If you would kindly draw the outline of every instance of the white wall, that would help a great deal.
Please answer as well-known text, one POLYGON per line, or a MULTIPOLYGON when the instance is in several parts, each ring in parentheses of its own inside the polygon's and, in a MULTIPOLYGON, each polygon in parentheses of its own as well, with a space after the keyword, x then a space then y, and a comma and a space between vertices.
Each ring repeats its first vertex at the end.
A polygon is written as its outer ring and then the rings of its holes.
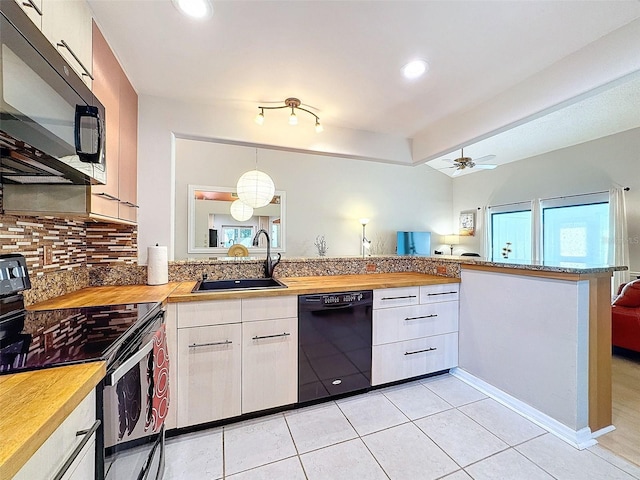
MULTIPOLYGON (((334 132, 325 125, 325 132, 312 139, 306 131, 300 131, 302 140, 297 140, 287 125, 276 141, 253 123, 253 119, 239 118, 232 109, 221 110, 199 103, 184 103, 144 95, 139 97, 138 190, 139 215, 138 220, 139 263, 146 264, 146 247, 157 244, 169 246, 169 259, 174 259, 174 232, 177 222, 184 221, 185 211, 175 212, 175 169, 187 168, 174 164, 174 137, 207 139, 268 145, 287 144, 301 153, 261 149, 260 165, 273 176, 277 189, 287 191, 287 256, 314 255, 313 241, 317 235, 325 234, 331 256, 358 254, 360 227, 356 220, 365 214, 372 219, 366 230, 370 239, 400 229, 428 229, 441 233, 451 232, 451 179, 423 165, 415 167, 407 166, 410 148, 406 140, 342 130, 334 132), (341 158, 329 155, 311 155, 300 151, 307 147, 314 152, 337 152, 346 157, 360 155, 389 162, 396 159, 400 165, 341 158)), ((239 175, 254 166, 255 151, 250 148, 251 153, 241 166, 221 159, 213 160, 203 171, 195 172, 198 184, 210 183, 215 186, 232 186, 239 175)))
POLYGON ((475 271, 463 268, 461 275, 459 339, 459 367, 467 372, 523 402, 576 432, 588 426, 588 359, 589 294, 587 281, 568 281, 496 272, 475 271))
MULTIPOLYGON (((505 165, 500 166, 494 170, 464 175, 453 180, 453 215, 456 222, 460 211, 469 210, 488 205, 497 205, 542 198, 606 191, 615 185, 629 186, 631 190, 626 194, 629 233, 630 271, 640 271, 640 128, 628 131, 505 165)), ((454 249, 454 253, 465 251, 481 252, 480 248, 481 231, 474 237, 461 238, 462 244, 454 249)))
MULTIPOLYGON (((370 218, 366 233, 368 238, 374 242, 382 238, 386 246, 383 253, 395 253, 395 234, 397 230, 420 230, 449 233, 451 229, 451 179, 425 165, 415 167, 259 148, 258 153, 258 169, 265 171, 273 178, 277 190, 286 191, 286 257, 317 256, 314 240, 319 235, 325 235, 329 256, 347 256, 360 254, 361 228, 358 218, 370 218)), ((175 138, 175 259, 198 258, 197 254, 187 254, 187 191, 189 183, 233 188, 241 174, 255 167, 256 148, 189 139, 175 138)))

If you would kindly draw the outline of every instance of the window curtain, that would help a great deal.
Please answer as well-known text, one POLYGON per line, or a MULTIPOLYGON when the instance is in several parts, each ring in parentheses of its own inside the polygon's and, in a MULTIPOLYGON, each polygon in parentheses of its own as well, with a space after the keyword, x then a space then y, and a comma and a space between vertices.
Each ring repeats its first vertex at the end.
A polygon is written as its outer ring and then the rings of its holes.
POLYGON ((479 209, 478 220, 479 224, 478 229, 481 235, 481 254, 484 259, 488 261, 492 261, 492 253, 490 221, 491 210, 489 206, 484 206, 479 209))
MULTIPOLYGON (((626 211, 625 193, 623 187, 615 187, 609 190, 609 240, 608 263, 613 266, 625 266, 629 267, 629 258, 628 237, 626 211)), ((620 284, 630 281, 630 275, 628 270, 614 272, 612 282, 612 295, 616 294, 620 284)))

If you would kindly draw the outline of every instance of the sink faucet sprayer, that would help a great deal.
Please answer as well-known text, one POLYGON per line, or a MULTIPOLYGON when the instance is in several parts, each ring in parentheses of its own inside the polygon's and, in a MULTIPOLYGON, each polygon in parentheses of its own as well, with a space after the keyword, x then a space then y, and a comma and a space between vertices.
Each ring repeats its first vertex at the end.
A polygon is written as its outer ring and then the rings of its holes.
POLYGON ((253 246, 258 246, 259 237, 262 232, 265 236, 267 241, 267 247, 266 258, 264 267, 265 275, 268 279, 269 278, 273 277, 273 272, 276 266, 281 260, 281 255, 279 252, 277 255, 277 260, 274 261, 271 257, 271 245, 270 238, 266 230, 260 229, 256 234, 253 239, 253 246))

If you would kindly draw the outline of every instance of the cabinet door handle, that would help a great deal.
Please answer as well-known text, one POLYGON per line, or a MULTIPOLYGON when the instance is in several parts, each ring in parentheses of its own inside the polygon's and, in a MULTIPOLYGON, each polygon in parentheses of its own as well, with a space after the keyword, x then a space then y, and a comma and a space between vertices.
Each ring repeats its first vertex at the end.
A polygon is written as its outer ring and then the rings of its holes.
POLYGON ((438 349, 434 347, 431 347, 431 348, 413 351, 409 352, 405 352, 404 355, 410 355, 427 352, 434 351, 438 349))
POLYGON ((380 300, 389 300, 404 299, 413 298, 417 298, 417 296, 415 295, 408 295, 406 296, 387 297, 380 298, 382 299, 380 300))
POLYGON ((89 429, 76 432, 76 436, 85 435, 81 441, 75 448, 71 454, 60 468, 56 474, 53 478, 53 480, 58 480, 62 479, 70 467, 79 455, 84 447, 85 446, 101 424, 101 422, 98 418, 89 429))
POLYGON ((426 294, 429 296, 446 295, 450 294, 454 294, 459 293, 456 291, 449 291, 449 292, 431 293, 426 294))
POLYGON ((86 75, 87 76, 92 80, 94 80, 94 78, 79 58, 75 53, 64 40, 60 40, 60 42, 56 44, 60 47, 64 47, 72 56, 76 62, 77 62, 84 72, 82 75, 86 75))
POLYGON ((405 318, 405 321, 415 320, 420 319, 429 318, 433 318, 439 316, 436 314, 431 314, 429 315, 413 317, 409 317, 405 318))
POLYGON ((230 340, 224 340, 226 341, 214 342, 197 344, 195 343, 189 345, 189 348, 195 348, 209 346, 226 345, 234 343, 230 340))
POLYGON ((131 202, 127 201, 119 201, 123 204, 127 206, 135 208, 139 208, 139 206, 131 202))
POLYGON ((287 332, 285 332, 281 334, 266 335, 262 336, 256 336, 252 337, 252 340, 266 339, 270 338, 283 337, 290 336, 291 334, 287 332))
POLYGON ((43 13, 33 1, 34 0, 27 0, 21 4, 26 7, 33 8, 39 16, 43 16, 43 13))
POLYGON ((120 201, 120 199, 112 195, 105 192, 98 192, 100 193, 96 193, 96 195, 103 197, 109 200, 118 201, 120 201))

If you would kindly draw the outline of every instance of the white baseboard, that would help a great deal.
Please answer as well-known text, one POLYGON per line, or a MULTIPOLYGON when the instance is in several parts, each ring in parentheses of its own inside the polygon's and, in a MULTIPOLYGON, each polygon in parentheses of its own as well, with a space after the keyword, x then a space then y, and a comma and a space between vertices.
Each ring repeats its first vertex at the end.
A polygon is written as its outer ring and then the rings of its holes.
POLYGON ((540 411, 480 379, 460 368, 457 367, 450 370, 451 374, 507 407, 531 421, 549 432, 580 450, 590 447, 598 443, 595 438, 616 428, 611 426, 600 429, 594 435, 588 427, 575 431, 540 411))
POLYGON ((610 425, 610 426, 605 427, 592 433, 592 438, 597 438, 616 429, 614 425, 610 425))

